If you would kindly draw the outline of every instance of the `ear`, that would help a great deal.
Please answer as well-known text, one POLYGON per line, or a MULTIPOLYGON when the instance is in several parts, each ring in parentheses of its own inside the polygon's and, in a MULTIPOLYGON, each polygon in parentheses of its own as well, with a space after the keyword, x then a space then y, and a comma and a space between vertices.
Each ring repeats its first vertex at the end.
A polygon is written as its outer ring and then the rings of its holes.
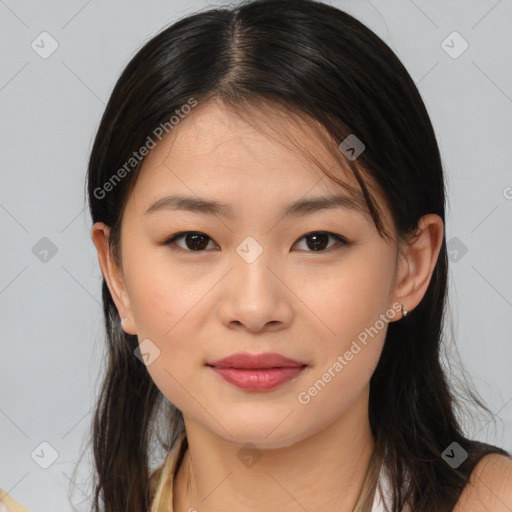
POLYGON ((426 214, 419 220, 417 231, 409 241, 402 244, 399 252, 394 294, 394 299, 401 304, 409 311, 413 310, 421 301, 427 290, 438 258, 444 235, 444 227, 442 219, 436 214, 426 214))
POLYGON ((122 324, 122 328, 129 334, 136 334, 129 296, 126 287, 123 273, 121 268, 114 260, 111 254, 109 244, 110 228, 103 223, 99 222, 94 224, 91 230, 91 238, 97 250, 99 263, 104 277, 106 281, 119 315, 121 319, 128 318, 122 324))

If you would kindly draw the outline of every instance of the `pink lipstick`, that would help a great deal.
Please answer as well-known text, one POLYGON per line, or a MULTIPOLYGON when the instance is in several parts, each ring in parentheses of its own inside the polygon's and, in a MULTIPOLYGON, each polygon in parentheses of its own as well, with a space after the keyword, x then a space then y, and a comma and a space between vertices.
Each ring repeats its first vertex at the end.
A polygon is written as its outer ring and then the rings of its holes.
POLYGON ((255 355, 244 353, 237 353, 222 359, 208 363, 207 365, 228 382, 244 390, 259 391, 272 390, 299 375, 307 365, 299 361, 293 360, 276 353, 267 353, 255 355))

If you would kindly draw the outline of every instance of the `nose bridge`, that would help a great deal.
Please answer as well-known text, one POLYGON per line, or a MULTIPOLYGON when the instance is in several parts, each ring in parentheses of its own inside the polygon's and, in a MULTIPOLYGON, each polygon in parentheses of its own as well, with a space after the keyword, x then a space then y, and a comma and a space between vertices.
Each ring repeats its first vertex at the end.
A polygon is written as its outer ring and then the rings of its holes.
MULTIPOLYGON (((247 236, 236 248, 235 268, 234 270, 237 281, 237 286, 242 293, 248 298, 261 293, 268 295, 274 287, 272 280, 273 276, 268 267, 272 265, 270 248, 266 247, 252 236, 247 236)), ((267 302, 271 297, 266 297, 267 302)))

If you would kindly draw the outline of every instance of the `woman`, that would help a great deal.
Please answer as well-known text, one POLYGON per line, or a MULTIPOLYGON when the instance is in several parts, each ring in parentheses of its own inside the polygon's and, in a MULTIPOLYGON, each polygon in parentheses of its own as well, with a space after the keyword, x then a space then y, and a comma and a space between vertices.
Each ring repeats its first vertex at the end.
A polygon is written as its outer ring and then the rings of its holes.
POLYGON ((409 75, 390 48, 359 21, 332 6, 308 0, 267 0, 248 2, 229 9, 212 9, 184 18, 151 39, 128 64, 115 87, 98 130, 89 162, 88 187, 94 241, 104 278, 102 290, 109 359, 92 429, 96 475, 93 510, 209 511, 218 510, 454 511, 511 510, 512 460, 506 450, 466 438, 456 416, 456 404, 439 359, 447 284, 444 177, 436 139, 422 99, 409 75), (166 458, 158 468, 151 468, 153 450, 163 447, 166 458))

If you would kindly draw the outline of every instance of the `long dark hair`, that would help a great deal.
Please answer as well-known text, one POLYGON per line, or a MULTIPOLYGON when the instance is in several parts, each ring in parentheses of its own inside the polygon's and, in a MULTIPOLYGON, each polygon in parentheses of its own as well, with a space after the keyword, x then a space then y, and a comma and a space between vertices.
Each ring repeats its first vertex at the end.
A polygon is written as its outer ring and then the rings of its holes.
MULTIPOLYGON (((134 185, 142 162, 130 158, 154 136, 159 126, 169 127, 171 116, 194 102, 201 105, 216 97, 235 112, 272 105, 321 125, 334 150, 351 133, 365 143, 365 150, 356 161, 347 161, 360 185, 379 233, 386 236, 379 210, 367 183, 373 184, 387 200, 399 238, 404 239, 416 230, 420 216, 432 212, 445 220, 445 187, 442 165, 433 127, 415 84, 394 52, 365 25, 341 10, 313 0, 255 0, 232 7, 206 10, 179 20, 146 43, 126 67, 115 86, 98 129, 90 157, 87 180, 89 206, 93 222, 103 222, 111 228, 110 247, 115 260, 120 263, 120 226, 126 201, 134 185)), ((377 450, 382 455, 391 478, 393 493, 392 510, 400 511, 407 502, 415 512, 448 511, 453 508, 476 463, 487 453, 510 454, 498 447, 466 438, 457 417, 457 403, 441 361, 446 305, 448 264, 445 237, 427 292, 418 306, 403 320, 389 324, 384 349, 370 382, 369 419, 377 450), (447 463, 442 453, 455 442, 469 455, 456 469, 447 463)), ((138 347, 137 336, 126 334, 104 278, 102 295, 107 344, 107 361, 91 432, 95 465, 94 512, 148 511, 151 498, 149 482, 151 457, 155 436, 166 451, 172 447, 184 427, 182 415, 161 393, 133 351, 138 347)), ((471 390, 470 397, 492 417, 490 411, 471 390)))

